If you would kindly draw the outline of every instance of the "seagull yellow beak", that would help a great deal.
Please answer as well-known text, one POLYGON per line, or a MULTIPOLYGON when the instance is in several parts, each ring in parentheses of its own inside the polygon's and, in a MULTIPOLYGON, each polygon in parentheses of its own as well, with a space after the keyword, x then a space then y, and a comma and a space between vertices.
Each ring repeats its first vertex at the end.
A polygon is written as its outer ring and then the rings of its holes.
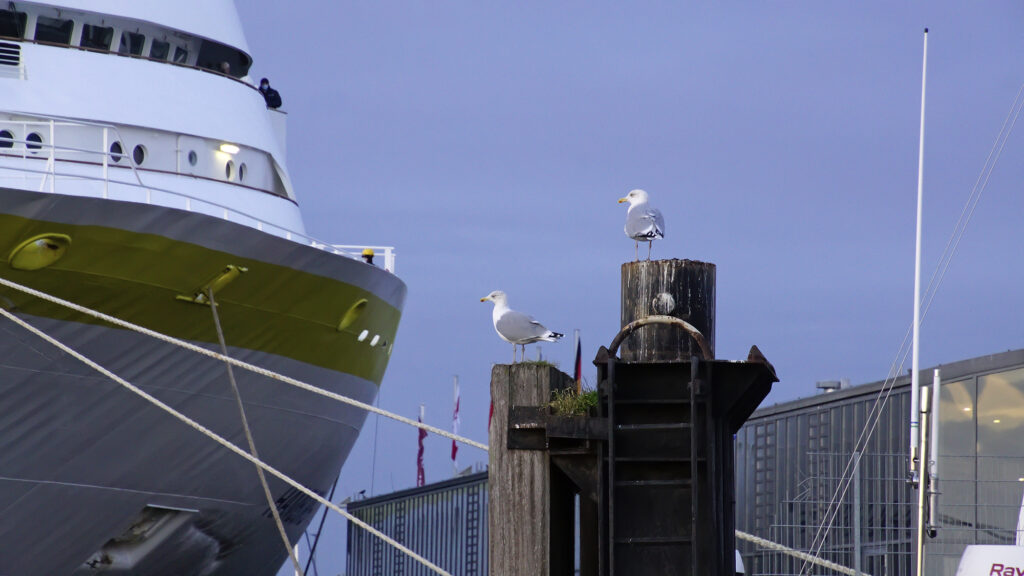
POLYGON ((480 302, 484 302, 488 300, 488 297, 484 297, 480 299, 480 302))
POLYGON ((619 198, 617 202, 621 204, 621 203, 628 202, 628 198, 624 198, 619 198))

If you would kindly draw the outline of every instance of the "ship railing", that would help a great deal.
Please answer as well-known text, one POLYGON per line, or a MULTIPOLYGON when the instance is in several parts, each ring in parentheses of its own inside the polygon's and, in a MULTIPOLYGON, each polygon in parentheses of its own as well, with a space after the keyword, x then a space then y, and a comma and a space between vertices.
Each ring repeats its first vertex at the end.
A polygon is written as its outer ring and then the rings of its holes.
POLYGON ((261 231, 334 254, 353 259, 361 259, 365 249, 373 249, 375 257, 382 256, 383 269, 395 273, 395 247, 332 244, 266 221, 250 213, 178 191, 145 185, 129 150, 115 155, 108 149, 113 142, 125 142, 116 126, 101 123, 53 118, 45 121, 0 121, 0 131, 6 125, 21 127, 21 134, 27 134, 29 127, 37 127, 48 131, 48 139, 42 142, 24 139, 0 138, 0 160, 7 158, 20 159, 26 165, 30 161, 45 161, 45 166, 40 169, 24 165, 16 167, 0 165, 0 172, 8 171, 20 173, 26 184, 38 177, 38 192, 56 193, 58 179, 97 182, 101 185, 100 197, 110 199, 112 184, 115 188, 124 187, 141 192, 133 201, 182 209, 191 212, 197 212, 256 228, 261 231), (102 150, 55 144, 56 128, 61 126, 76 127, 92 127, 102 129, 102 150), (73 171, 64 166, 100 165, 101 172, 98 176, 87 170, 73 171), (123 168, 130 168, 131 179, 111 179, 111 173, 122 173, 123 168), (173 204, 153 201, 161 196, 174 198, 180 201, 173 204), (111 163, 114 156, 125 162, 111 163))
POLYGON ((386 246, 336 245, 330 245, 334 250, 338 250, 343 253, 353 255, 361 258, 365 250, 372 250, 373 254, 374 260, 383 264, 383 268, 388 271, 394 273, 395 267, 395 247, 386 246))

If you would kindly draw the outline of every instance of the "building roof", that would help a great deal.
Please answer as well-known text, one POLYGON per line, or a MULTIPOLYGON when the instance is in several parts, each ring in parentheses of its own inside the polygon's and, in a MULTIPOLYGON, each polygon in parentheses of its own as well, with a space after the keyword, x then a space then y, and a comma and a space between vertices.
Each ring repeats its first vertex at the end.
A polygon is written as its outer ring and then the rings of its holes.
MULTIPOLYGON (((1000 371, 1024 365, 1024 348, 995 354, 987 355, 922 369, 920 377, 922 382, 931 382, 932 371, 936 368, 940 368, 943 382, 951 382, 970 376, 1000 371)), ((789 412, 796 412, 875 394, 886 384, 886 380, 879 381, 855 386, 759 408, 749 417, 748 422, 762 418, 773 417, 789 412)), ((911 381, 909 371, 896 379, 893 389, 909 387, 911 381)))
POLYGON ((483 471, 458 477, 447 480, 385 494, 348 503, 346 508, 351 512, 380 504, 404 499, 422 494, 443 491, 465 485, 481 482, 486 482, 488 475, 488 471, 483 471))

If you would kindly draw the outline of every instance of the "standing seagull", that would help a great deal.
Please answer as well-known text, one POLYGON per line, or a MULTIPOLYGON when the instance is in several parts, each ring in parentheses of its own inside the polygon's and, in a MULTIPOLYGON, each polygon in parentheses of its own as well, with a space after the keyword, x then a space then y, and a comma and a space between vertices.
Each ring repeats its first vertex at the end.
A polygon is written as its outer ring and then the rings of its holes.
POLYGON ((522 346, 522 360, 525 360, 525 344, 541 341, 555 342, 564 335, 550 331, 530 316, 513 310, 508 307, 506 294, 501 290, 492 292, 485 297, 481 298, 481 302, 490 301, 494 303, 492 318, 495 329, 502 339, 513 344, 513 365, 516 361, 516 346, 522 346))
POLYGON ((619 199, 618 203, 628 202, 630 204, 624 229, 626 235, 635 240, 635 257, 638 262, 638 245, 640 241, 647 242, 649 247, 648 262, 651 255, 651 246, 655 238, 660 239, 664 237, 664 218, 659 210, 648 206, 648 194, 644 190, 636 189, 629 192, 627 196, 619 199))

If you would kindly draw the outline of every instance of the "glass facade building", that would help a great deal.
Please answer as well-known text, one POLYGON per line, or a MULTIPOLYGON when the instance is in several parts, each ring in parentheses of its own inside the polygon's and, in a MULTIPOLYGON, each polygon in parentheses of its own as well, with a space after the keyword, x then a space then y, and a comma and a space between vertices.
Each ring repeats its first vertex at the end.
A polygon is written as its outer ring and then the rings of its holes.
MULTIPOLYGON (((736 436, 737 529, 804 552, 814 550, 819 556, 874 576, 901 576, 911 573, 916 492, 907 482, 910 388, 910 376, 902 376, 893 383, 884 406, 879 399, 886 394, 886 382, 851 387, 757 410, 736 436), (854 452, 861 436, 877 421, 862 453, 854 452)), ((1016 541, 1024 487, 1024 349, 943 365, 940 407, 938 535, 926 543, 926 573, 930 576, 953 576, 966 544, 1011 544, 1016 541)), ((807 573, 800 560, 780 552, 760 550, 745 541, 737 541, 749 574, 780 575, 807 573)), ((922 370, 921 383, 932 382, 932 369, 922 370)))
MULTIPOLYGON (((346 507, 350 513, 438 565, 449 573, 468 576, 485 576, 489 574, 487 524, 487 471, 350 503, 346 507)), ((433 571, 361 528, 349 522, 348 528, 346 576, 394 576, 433 575, 433 571)))

